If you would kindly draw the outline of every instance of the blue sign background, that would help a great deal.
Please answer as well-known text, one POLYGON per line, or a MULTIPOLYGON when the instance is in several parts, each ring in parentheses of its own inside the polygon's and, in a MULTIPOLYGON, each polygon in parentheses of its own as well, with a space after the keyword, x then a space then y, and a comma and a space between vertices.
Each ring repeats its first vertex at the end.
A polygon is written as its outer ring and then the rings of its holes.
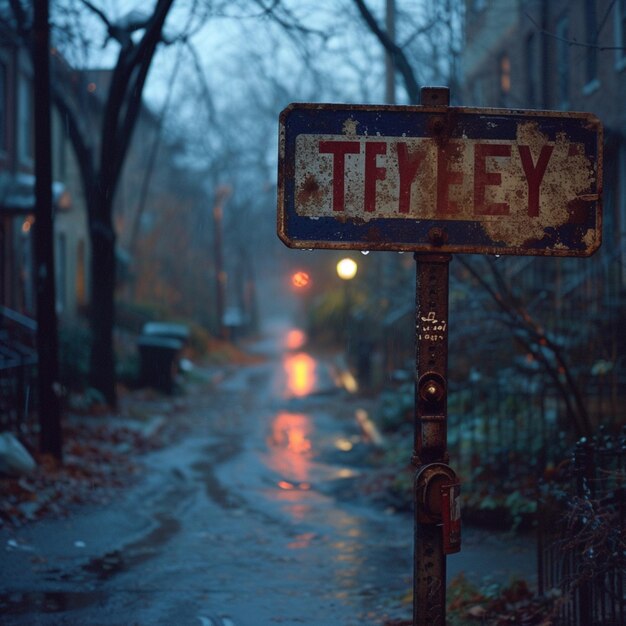
POLYGON ((410 107, 310 104, 292 104, 280 114, 280 136, 278 226, 279 236, 289 247, 306 248, 337 248, 369 250, 433 250, 450 252, 569 256, 588 256, 599 246, 600 232, 597 237, 598 245, 591 250, 582 238, 591 229, 601 230, 600 201, 585 201, 584 212, 578 207, 575 220, 555 228, 547 228, 542 239, 529 241, 522 247, 510 247, 504 242, 491 240, 479 222, 475 221, 402 218, 375 218, 368 221, 322 217, 312 218, 296 214, 295 197, 295 161, 296 139, 301 134, 342 135, 347 116, 358 122, 356 136, 434 137, 431 127, 434 118, 443 119, 446 137, 450 139, 515 140, 519 123, 535 122, 539 131, 553 141, 562 133, 573 143, 582 144, 587 159, 596 164, 596 179, 587 194, 598 194, 601 188, 602 130, 599 121, 591 114, 489 109, 472 109, 449 107, 410 107), (446 230, 447 240, 444 245, 434 246, 429 239, 429 232, 434 227, 446 230))

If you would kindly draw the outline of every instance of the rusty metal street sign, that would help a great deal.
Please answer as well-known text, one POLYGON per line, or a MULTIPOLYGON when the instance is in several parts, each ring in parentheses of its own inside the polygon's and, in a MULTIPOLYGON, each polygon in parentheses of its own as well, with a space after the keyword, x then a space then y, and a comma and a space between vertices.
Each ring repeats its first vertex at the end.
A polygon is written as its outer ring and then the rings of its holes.
POLYGON ((309 104, 291 104, 280 115, 278 233, 289 247, 306 248, 455 252, 497 254, 564 256, 589 256, 601 245, 602 127, 592 114, 426 106, 388 106, 309 104))
POLYGON ((589 256, 601 245, 602 126, 592 114, 457 108, 449 106, 448 88, 422 88, 421 100, 428 105, 411 107, 292 104, 280 115, 278 210, 278 235, 289 247, 415 251, 416 269, 416 324, 415 423, 412 463, 415 467, 414 516, 413 626, 444 626, 446 607, 446 556, 461 549, 460 481, 449 463, 447 447, 447 404, 449 265, 454 252, 557 256, 589 256))

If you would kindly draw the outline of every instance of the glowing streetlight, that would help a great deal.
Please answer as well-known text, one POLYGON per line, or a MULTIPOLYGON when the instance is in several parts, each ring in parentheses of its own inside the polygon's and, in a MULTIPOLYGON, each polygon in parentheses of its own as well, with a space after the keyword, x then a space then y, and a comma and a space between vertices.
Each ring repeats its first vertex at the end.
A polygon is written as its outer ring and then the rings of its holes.
POLYGON ((356 262, 350 258, 344 258, 337 263, 336 270, 339 277, 344 280, 348 281, 354 278, 357 272, 358 267, 356 262))
POLYGON ((298 289, 302 289, 308 287, 310 284, 310 277, 308 273, 303 271, 297 271, 292 275, 291 280, 292 286, 298 289))
POLYGON ((350 331, 352 308, 350 285, 351 280, 355 277, 358 267, 357 263, 352 258, 342 258, 337 264, 336 268, 337 274, 344 282, 344 296, 343 325, 344 323, 343 333, 345 341, 345 346, 346 356, 348 356, 350 340, 350 331))

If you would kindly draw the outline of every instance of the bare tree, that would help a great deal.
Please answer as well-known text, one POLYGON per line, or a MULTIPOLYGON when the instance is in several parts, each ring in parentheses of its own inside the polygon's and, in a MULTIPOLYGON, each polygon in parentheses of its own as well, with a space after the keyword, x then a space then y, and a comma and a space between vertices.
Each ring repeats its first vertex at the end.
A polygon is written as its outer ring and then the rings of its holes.
MULTIPOLYGON (((115 378, 115 361, 113 345, 114 297, 116 270, 115 252, 116 236, 112 216, 115 193, 142 104, 143 89, 158 46, 164 42, 163 32, 166 19, 175 0, 157 0, 152 11, 145 13, 132 12, 119 21, 112 20, 98 7, 88 0, 82 0, 82 8, 104 24, 108 38, 116 42, 118 49, 101 115, 101 124, 98 136, 99 141, 94 140, 93 129, 87 126, 75 99, 67 85, 59 81, 52 81, 52 99, 63 117, 79 164, 87 207, 90 238, 92 247, 91 314, 92 343, 90 366, 90 384, 101 392, 111 405, 116 405, 115 378)), ((32 21, 28 4, 20 0, 11 0, 12 15, 16 29, 25 42, 29 44, 32 21)))
MULTIPOLYGON (((568 354, 544 329, 537 317, 532 315, 520 296, 508 283, 499 266, 489 260, 484 260, 487 270, 476 260, 459 255, 458 260, 496 305, 501 314, 500 319, 509 329, 512 336, 540 365, 557 390, 566 408, 573 425, 573 430, 577 436, 589 436, 592 430, 591 422, 578 381, 574 373, 568 354)), ((460 50, 457 30, 460 29, 462 5, 454 0, 449 0, 437 8, 431 7, 433 21, 426 20, 427 27, 420 32, 428 45, 421 49, 424 54, 423 59, 437 60, 443 57, 448 59, 447 67, 442 68, 441 77, 452 86, 456 84, 456 68, 460 50)), ((407 46, 399 45, 390 38, 366 4, 365 0, 354 0, 365 22, 379 41, 381 45, 394 59, 404 82, 411 103, 419 103, 417 69, 411 61, 411 52, 407 46)), ((421 62, 418 55, 415 62, 421 62)))

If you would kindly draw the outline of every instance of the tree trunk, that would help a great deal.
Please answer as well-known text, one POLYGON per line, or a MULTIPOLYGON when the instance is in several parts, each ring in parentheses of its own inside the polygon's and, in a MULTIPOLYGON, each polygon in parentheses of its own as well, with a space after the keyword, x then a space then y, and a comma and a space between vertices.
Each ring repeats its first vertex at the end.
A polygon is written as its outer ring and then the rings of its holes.
POLYGON ((103 394, 107 404, 115 408, 117 403, 115 388, 115 354, 113 342, 114 314, 114 303, 116 276, 115 244, 116 240, 111 218, 111 207, 106 194, 101 191, 92 200, 92 206, 97 206, 98 210, 93 212, 100 216, 90 220, 90 235, 92 247, 91 272, 91 313, 90 318, 92 338, 89 380, 91 386, 103 394))

